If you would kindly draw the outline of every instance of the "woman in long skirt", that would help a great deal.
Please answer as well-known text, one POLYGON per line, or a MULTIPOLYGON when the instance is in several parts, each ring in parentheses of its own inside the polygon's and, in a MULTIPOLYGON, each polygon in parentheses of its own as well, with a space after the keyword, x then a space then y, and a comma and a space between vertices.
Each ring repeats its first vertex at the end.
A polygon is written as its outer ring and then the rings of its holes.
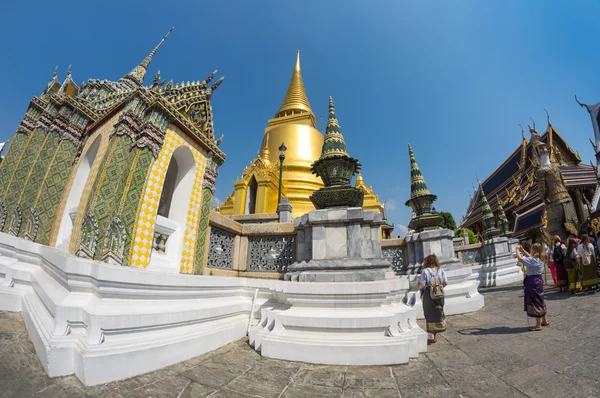
POLYGON ((562 242, 560 236, 556 235, 554 238, 554 247, 552 252, 552 256, 556 273, 556 285, 562 293, 563 290, 567 291, 568 286, 568 273, 565 267, 564 262, 566 256, 567 248, 562 242))
POLYGON ((572 237, 570 237, 567 243, 567 251, 566 255, 564 259, 564 265, 568 275, 568 281, 569 291, 571 295, 573 295, 582 288, 581 284, 580 273, 580 269, 578 260, 577 249, 577 244, 576 240, 572 237))
POLYGON ((579 265, 581 271, 580 275, 582 288, 590 289, 598 286, 599 280, 595 264, 596 264, 595 251, 593 246, 590 241, 589 237, 586 233, 581 236, 581 241, 578 250, 579 265))
POLYGON ((430 292, 433 278, 439 278, 443 287, 447 286, 448 282, 445 271, 441 267, 436 255, 430 255, 424 258, 420 279, 417 287, 421 289, 422 295, 423 309, 426 322, 426 328, 429 335, 428 340, 429 344, 436 342, 436 334, 446 331, 446 323, 444 311, 444 297, 433 299, 430 292))
POLYGON ((536 242, 531 249, 531 255, 519 245, 517 246, 516 255, 519 261, 523 263, 526 268, 526 276, 524 280, 524 308, 528 316, 536 319, 536 327, 529 327, 529 331, 541 331, 543 326, 549 326, 546 312, 547 308, 544 298, 543 282, 542 275, 544 267, 541 257, 543 252, 542 246, 536 242))

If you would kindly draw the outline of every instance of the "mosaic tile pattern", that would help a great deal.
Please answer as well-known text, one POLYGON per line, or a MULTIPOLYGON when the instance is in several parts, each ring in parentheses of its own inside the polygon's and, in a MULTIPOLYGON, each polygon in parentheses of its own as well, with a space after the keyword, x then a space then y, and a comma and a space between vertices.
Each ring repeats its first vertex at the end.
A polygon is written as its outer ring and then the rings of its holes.
POLYGON ((187 227, 184 236, 184 247, 182 253, 182 262, 180 270, 187 273, 191 272, 193 266, 195 242, 197 231, 198 216, 201 202, 201 187, 206 161, 205 157, 193 142, 172 129, 168 129, 163 146, 158 158, 154 162, 148 177, 137 219, 135 233, 134 244, 129 264, 138 267, 146 267, 149 263, 151 253, 154 230, 154 226, 163 184, 166 173, 172 154, 178 147, 185 145, 191 149, 196 165, 192 195, 188 210, 187 227))
POLYGON ((3 198, 6 196, 6 191, 12 175, 20 157, 30 137, 22 133, 17 133, 12 139, 5 153, 5 157, 0 165, 0 197, 3 198))
MULTIPOLYGON (((69 249, 69 253, 75 253, 76 247, 79 237, 88 202, 97 176, 111 142, 109 137, 114 125, 120 116, 120 113, 118 113, 101 126, 88 140, 80 158, 80 162, 84 159, 86 154, 98 135, 102 135, 100 146, 86 182, 79 204, 77 214, 74 221, 69 249)), ((71 174, 70 180, 64 192, 70 192, 76 173, 76 167, 71 174)), ((57 223, 53 230, 53 239, 55 242, 61 220, 57 217, 57 223)), ((61 218, 65 208, 68 194, 65 194, 61 202, 61 218)))
POLYGON ((132 165, 131 170, 133 170, 130 174, 128 179, 123 197, 122 197, 119 209, 119 215, 127 232, 124 247, 124 254, 121 265, 129 265, 129 254, 133 246, 133 235, 135 231, 135 226, 136 218, 144 190, 145 185, 149 171, 154 159, 150 150, 146 149, 133 149, 137 154, 132 165))
POLYGON ((11 219, 15 205, 17 205, 26 181, 36 159, 41 149, 43 141, 45 140, 47 133, 40 129, 36 129, 34 133, 32 133, 28 143, 24 150, 12 176, 8 186, 5 198, 5 203, 7 207, 9 215, 8 222, 5 224, 4 231, 7 232, 9 227, 12 223, 11 219))
POLYGON ((197 232, 197 240, 195 254, 195 260, 193 270, 193 274, 202 274, 204 267, 204 263, 206 248, 206 243, 207 231, 209 224, 211 206, 213 198, 213 193, 211 189, 205 188, 203 191, 203 197, 197 232))
MULTIPOLYGON (((136 152, 131 150, 132 140, 127 136, 115 136, 110 139, 111 142, 109 151, 103 160, 99 175, 96 180, 92 189, 92 193, 86 210, 86 214, 90 212, 94 214, 98 227, 99 234, 97 238, 97 242, 103 242, 105 233, 114 214, 119 205, 127 178, 130 172, 131 163, 136 152)), ((94 259, 100 260, 101 254, 97 250, 94 254, 94 259)))
MULTIPOLYGON (((59 139, 53 134, 48 134, 40 151, 37 159, 34 164, 26 182, 25 188, 23 189, 21 198, 19 202, 24 212, 25 219, 29 219, 32 214, 30 210, 34 206, 38 194, 52 162, 57 153, 57 149, 59 145, 59 139)), ((26 232, 25 228, 22 228, 19 234, 20 237, 25 237, 26 232)))
POLYGON ((36 242, 46 245, 48 245, 57 213, 59 203, 64 195, 67 182, 72 169, 72 163, 78 149, 70 141, 60 141, 55 157, 50 165, 37 196, 34 206, 39 214, 39 227, 36 242))

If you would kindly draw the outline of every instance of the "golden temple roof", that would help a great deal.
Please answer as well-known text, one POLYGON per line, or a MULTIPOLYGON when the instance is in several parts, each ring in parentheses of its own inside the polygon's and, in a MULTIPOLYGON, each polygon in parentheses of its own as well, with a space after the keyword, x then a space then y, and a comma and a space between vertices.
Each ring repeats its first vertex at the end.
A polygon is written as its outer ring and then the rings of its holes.
POLYGON ((276 114, 275 118, 283 117, 288 115, 300 113, 309 113, 314 121, 315 117, 310 105, 305 90, 301 73, 300 64, 300 52, 298 49, 295 67, 291 79, 286 95, 279 109, 276 114))

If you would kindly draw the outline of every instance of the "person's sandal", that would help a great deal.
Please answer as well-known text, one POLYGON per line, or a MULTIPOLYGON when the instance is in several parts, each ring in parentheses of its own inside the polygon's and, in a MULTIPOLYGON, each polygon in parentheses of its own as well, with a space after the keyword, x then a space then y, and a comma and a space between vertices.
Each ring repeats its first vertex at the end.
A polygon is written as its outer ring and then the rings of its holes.
POLYGON ((550 326, 549 322, 545 323, 540 324, 544 327, 549 327, 550 326))
POLYGON ((536 327, 529 327, 528 330, 531 331, 542 331, 542 330, 541 326, 540 328, 536 327))

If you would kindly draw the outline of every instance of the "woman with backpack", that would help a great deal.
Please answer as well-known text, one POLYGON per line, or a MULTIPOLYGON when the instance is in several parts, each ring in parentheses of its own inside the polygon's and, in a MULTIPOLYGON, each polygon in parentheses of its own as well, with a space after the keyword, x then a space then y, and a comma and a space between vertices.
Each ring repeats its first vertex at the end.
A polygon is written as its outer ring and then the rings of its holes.
POLYGON ((578 259, 577 250, 578 245, 576 241, 573 237, 569 237, 567 244, 567 250, 566 255, 564 259, 564 266, 567 271, 568 275, 568 281, 569 291, 572 296, 577 291, 581 289, 581 281, 579 277, 580 273, 580 268, 578 263, 578 259))
POLYGON ((567 248, 564 243, 562 243, 560 236, 556 235, 554 238, 554 247, 552 253, 552 257, 556 273, 556 285, 559 289, 560 292, 567 291, 568 285, 568 274, 564 264, 567 248))
POLYGON ((428 344, 435 343, 437 334, 446 331, 446 324, 444 310, 444 288, 448 283, 447 277, 445 272, 441 267, 436 255, 430 255, 424 258, 419 282, 417 286, 421 291, 422 295, 423 309, 426 322, 426 327, 428 334, 428 344))
POLYGON ((591 243, 588 234, 581 235, 581 242, 578 249, 579 264, 581 272, 580 273, 581 289, 586 288, 589 290, 598 286, 599 280, 595 265, 596 261, 594 248, 591 243))
POLYGON ((528 316, 536 319, 536 327, 529 327, 529 331, 541 331, 543 326, 549 326, 546 311, 546 304, 544 298, 543 281, 542 274, 544 269, 544 265, 542 261, 543 249, 539 243, 534 243, 531 249, 531 255, 518 244, 516 252, 517 259, 523 263, 526 268, 526 276, 524 280, 524 308, 528 316))

